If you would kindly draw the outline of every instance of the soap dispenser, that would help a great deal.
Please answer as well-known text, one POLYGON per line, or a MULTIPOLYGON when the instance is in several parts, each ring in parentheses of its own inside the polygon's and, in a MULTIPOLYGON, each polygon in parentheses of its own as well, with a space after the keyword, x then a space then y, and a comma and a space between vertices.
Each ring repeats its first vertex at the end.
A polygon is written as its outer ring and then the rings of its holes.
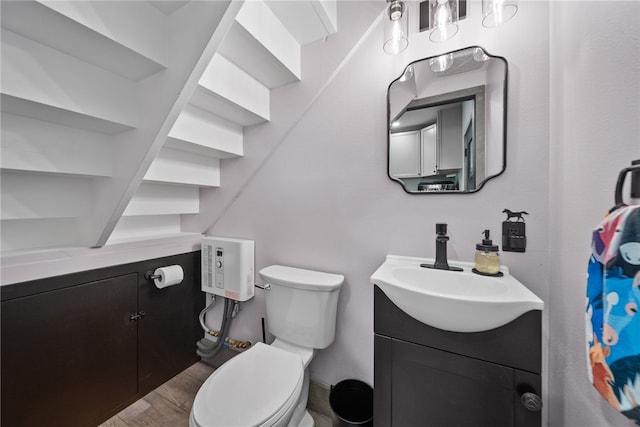
POLYGON ((475 263, 475 267, 472 271, 477 274, 493 276, 500 276, 504 275, 500 271, 500 261, 498 251, 498 246, 493 244, 492 240, 490 238, 490 230, 484 230, 484 240, 476 245, 476 250, 474 259, 475 263))

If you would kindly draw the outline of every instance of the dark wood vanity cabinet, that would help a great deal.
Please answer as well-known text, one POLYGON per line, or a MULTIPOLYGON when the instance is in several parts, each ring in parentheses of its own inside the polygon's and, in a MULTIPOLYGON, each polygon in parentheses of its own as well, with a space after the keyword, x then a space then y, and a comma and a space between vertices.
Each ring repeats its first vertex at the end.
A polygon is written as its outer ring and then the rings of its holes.
POLYGON ((374 291, 374 359, 374 427, 406 427, 410 426, 459 427, 465 426, 518 427, 539 427, 541 423, 541 411, 528 409, 521 403, 522 396, 534 398, 541 395, 541 311, 531 311, 508 324, 494 330, 475 333, 456 333, 433 328, 414 319, 395 306, 379 288, 375 286, 374 291))
POLYGON ((1 425, 16 427, 39 426, 89 427, 99 424, 197 361, 194 342, 202 336, 197 319, 199 310, 204 306, 204 294, 200 292, 200 251, 164 258, 88 271, 12 285, 3 286, 0 290, 1 298, 1 425), (158 290, 152 282, 144 277, 146 271, 172 264, 182 265, 185 277, 181 284, 158 290))

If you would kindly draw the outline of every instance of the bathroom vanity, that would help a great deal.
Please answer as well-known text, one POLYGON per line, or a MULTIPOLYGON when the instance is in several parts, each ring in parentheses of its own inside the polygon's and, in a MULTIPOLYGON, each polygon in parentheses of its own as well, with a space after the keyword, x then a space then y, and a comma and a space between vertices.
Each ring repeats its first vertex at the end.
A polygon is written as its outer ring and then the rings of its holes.
POLYGON ((477 332, 452 332, 430 326, 415 319, 396 306, 378 286, 374 286, 374 427, 431 426, 446 426, 539 427, 541 423, 540 401, 541 387, 541 310, 532 310, 498 328, 477 332))

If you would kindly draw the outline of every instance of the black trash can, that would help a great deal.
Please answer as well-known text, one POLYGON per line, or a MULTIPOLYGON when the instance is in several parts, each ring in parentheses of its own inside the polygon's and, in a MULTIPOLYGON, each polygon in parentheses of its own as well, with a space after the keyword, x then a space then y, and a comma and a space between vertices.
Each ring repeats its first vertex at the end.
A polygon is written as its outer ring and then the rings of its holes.
POLYGON ((353 379, 348 379, 339 382, 331 388, 329 396, 329 401, 333 414, 333 423, 334 427, 373 427, 373 389, 367 384, 361 381, 353 379))

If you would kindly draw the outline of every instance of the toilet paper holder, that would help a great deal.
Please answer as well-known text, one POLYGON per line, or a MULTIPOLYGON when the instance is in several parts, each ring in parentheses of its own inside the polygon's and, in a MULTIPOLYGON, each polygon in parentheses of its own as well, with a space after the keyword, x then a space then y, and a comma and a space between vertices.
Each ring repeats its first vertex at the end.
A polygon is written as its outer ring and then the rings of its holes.
POLYGON ((184 273, 183 268, 179 265, 167 265, 169 266, 159 267, 152 271, 147 271, 144 275, 146 279, 153 282, 157 288, 161 289, 180 284, 184 279, 184 273))
POLYGON ((154 271, 150 270, 146 272, 144 277, 148 280, 150 280, 152 281, 156 279, 160 279, 161 277, 161 275, 155 274, 154 271))

